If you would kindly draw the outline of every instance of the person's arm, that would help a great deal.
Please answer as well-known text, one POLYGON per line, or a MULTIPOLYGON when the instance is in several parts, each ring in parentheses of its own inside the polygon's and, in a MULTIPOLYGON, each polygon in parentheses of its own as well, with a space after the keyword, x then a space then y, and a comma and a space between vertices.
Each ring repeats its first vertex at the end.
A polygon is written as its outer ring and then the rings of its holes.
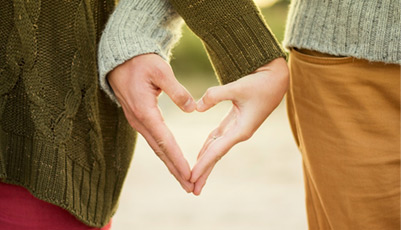
POLYGON ((108 82, 107 75, 118 66, 137 56, 145 54, 157 54, 164 60, 169 61, 172 47, 177 43, 181 36, 181 29, 183 21, 167 0, 121 0, 110 17, 104 30, 101 37, 98 48, 98 63, 100 86, 116 104, 120 103, 115 97, 114 93, 108 82))
MULTIPOLYGON (((254 71, 265 64, 277 58, 284 57, 284 53, 267 27, 252 0, 202 0, 183 0, 172 0, 174 7, 183 17, 190 27, 204 42, 220 81, 225 84, 236 80, 254 71)), ((193 183, 189 183, 190 179, 195 182, 188 165, 184 159, 171 133, 165 125, 157 106, 157 97, 163 89, 181 109, 188 112, 193 111, 196 107, 191 96, 186 91, 175 79, 170 66, 157 55, 145 54, 130 59, 122 64, 114 66, 108 77, 109 82, 122 106, 127 118, 131 125, 139 131, 167 166, 172 173, 188 192, 194 188, 193 183)), ((198 175, 201 175, 204 182, 209 174, 198 167, 198 175)), ((167 0, 147 0, 153 4, 167 3, 167 0)), ((174 26, 167 24, 160 24, 160 26, 169 30, 174 30, 174 26)), ((131 34, 135 43, 136 35, 141 30, 137 30, 131 34)), ((214 152, 213 157, 223 155, 214 152)), ((198 188, 203 180, 197 180, 198 188)), ((232 146, 227 146, 227 151, 232 146)), ((138 27, 148 25, 142 24, 138 27)), ((118 42, 113 42, 119 46, 118 42)))
POLYGON ((172 134, 164 122, 157 103, 157 97, 163 90, 183 111, 190 112, 195 110, 196 105, 192 97, 187 91, 176 79, 168 62, 171 48, 179 39, 182 20, 167 0, 121 0, 110 18, 102 35, 98 51, 99 78, 101 87, 117 104, 121 106, 130 125, 142 135, 178 181, 187 192, 192 192, 194 185, 189 182, 191 170, 172 134))
POLYGON ((101 86, 116 103, 118 103, 106 77, 109 72, 130 59, 142 54, 153 53, 159 54, 163 59, 169 61, 170 51, 180 38, 181 19, 177 12, 182 16, 192 31, 200 37, 204 44, 220 82, 224 84, 234 81, 254 71, 263 65, 268 63, 276 58, 285 57, 285 53, 268 27, 258 9, 252 0, 169 0, 175 9, 170 5, 168 0, 121 0, 115 11, 110 18, 102 36, 99 46, 98 58, 99 68, 99 75, 101 86))
POLYGON ((217 162, 235 145, 250 138, 263 122, 278 105, 283 97, 288 87, 289 74, 284 52, 269 29, 253 0, 169 0, 194 33, 200 37, 204 44, 219 80, 224 85, 210 88, 198 103, 197 110, 203 112, 223 100, 230 100, 234 103, 230 112, 216 129, 212 131, 201 150, 196 164, 192 170, 191 180, 195 185, 193 193, 199 196, 210 173, 217 162))
POLYGON ((279 57, 286 57, 285 53, 270 30, 256 5, 253 0, 169 0, 175 9, 180 15, 188 26, 203 42, 216 73, 221 83, 225 84, 236 80, 253 72, 260 67, 279 57))
POLYGON ((289 82, 289 73, 285 58, 278 58, 259 68, 253 73, 235 81, 221 86, 216 86, 208 89, 197 105, 197 109, 200 113, 206 111, 220 102, 226 100, 232 101, 232 109, 216 129, 211 132, 200 152, 196 163, 192 170, 191 180, 195 185, 193 193, 198 196, 203 188, 209 175, 217 162, 235 145, 240 142, 248 140, 261 125, 264 121, 280 103, 287 90, 289 82))

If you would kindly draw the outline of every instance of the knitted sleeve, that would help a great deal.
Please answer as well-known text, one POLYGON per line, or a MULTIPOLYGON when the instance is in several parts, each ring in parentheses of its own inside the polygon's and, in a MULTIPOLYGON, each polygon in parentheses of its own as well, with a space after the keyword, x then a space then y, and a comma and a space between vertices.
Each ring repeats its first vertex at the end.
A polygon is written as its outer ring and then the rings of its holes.
POLYGON ((261 66, 278 57, 286 57, 284 52, 269 29, 253 0, 169 0, 122 0, 108 22, 101 39, 99 46, 98 56, 100 80, 101 86, 116 103, 117 101, 106 79, 107 73, 120 64, 138 55, 146 53, 156 53, 168 60, 172 46, 179 40, 180 35, 181 21, 179 16, 174 9, 180 14, 192 31, 200 37, 204 44, 220 82, 224 84, 231 82, 254 71, 261 66))
POLYGON ((149 53, 156 53, 169 62, 170 51, 174 44, 178 41, 181 36, 181 30, 182 20, 167 0, 121 0, 113 13, 110 17, 101 37, 98 48, 98 62, 100 86, 109 95, 112 100, 118 104, 112 89, 108 83, 106 77, 109 72, 119 65, 132 58, 139 55, 149 53))
POLYGON ((185 21, 188 26, 203 42, 205 46, 216 73, 221 83, 225 84, 236 80, 241 77, 251 73, 261 66, 279 57, 285 57, 286 55, 269 29, 253 0, 169 0, 175 9, 185 21))

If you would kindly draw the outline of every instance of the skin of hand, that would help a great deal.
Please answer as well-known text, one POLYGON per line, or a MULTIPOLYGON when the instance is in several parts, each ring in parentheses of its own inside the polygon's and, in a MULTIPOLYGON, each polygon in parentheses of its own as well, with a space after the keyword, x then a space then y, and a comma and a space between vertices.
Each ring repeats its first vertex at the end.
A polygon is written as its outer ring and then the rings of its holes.
POLYGON ((216 129, 211 132, 199 153, 197 161, 192 170, 191 182, 195 183, 194 194, 199 196, 215 164, 236 144, 249 139, 263 122, 280 103, 288 88, 289 82, 289 72, 285 58, 278 58, 259 68, 253 73, 229 84, 209 88, 197 104, 197 111, 202 112, 206 111, 220 102, 226 100, 231 100, 233 105, 231 110, 216 129))
POLYGON ((157 54, 144 54, 135 57, 118 66, 109 73, 108 77, 108 81, 121 105, 129 124, 143 136, 154 151, 181 185, 188 193, 193 192, 194 184, 190 182, 191 174, 191 170, 189 165, 170 130, 169 130, 164 121, 160 110, 158 106, 158 97, 163 91, 171 98, 173 102, 185 112, 193 112, 196 108, 196 103, 190 94, 176 79, 170 65, 157 54))

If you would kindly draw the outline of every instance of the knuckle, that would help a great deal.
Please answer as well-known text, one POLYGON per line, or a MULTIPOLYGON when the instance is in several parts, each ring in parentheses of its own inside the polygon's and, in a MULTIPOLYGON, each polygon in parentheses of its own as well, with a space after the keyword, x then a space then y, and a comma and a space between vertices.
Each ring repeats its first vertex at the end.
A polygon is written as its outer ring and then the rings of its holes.
POLYGON ((246 88, 247 87, 241 84, 233 84, 229 86, 225 86, 228 87, 229 87, 230 92, 235 95, 240 95, 244 93, 245 92, 247 92, 246 88))
POLYGON ((163 153, 164 155, 167 149, 167 145, 165 141, 160 139, 159 139, 155 141, 157 142, 156 143, 160 149, 159 151, 163 153))
POLYGON ((145 119, 148 119, 148 117, 146 113, 138 109, 133 108, 132 111, 134 117, 138 120, 143 122, 147 120, 145 119))
POLYGON ((188 100, 188 96, 187 93, 181 90, 177 90, 172 96, 176 103, 180 105, 184 105, 187 101, 188 100))
POLYGON ((143 106, 133 106, 132 108, 131 106, 132 116, 134 118, 142 123, 144 123, 152 121, 151 111, 143 106))
POLYGON ((160 65, 155 65, 154 68, 152 68, 150 72, 151 72, 150 74, 155 77, 157 77, 161 79, 163 79, 165 76, 163 69, 160 65))
POLYGON ((216 87, 212 87, 208 89, 207 90, 204 96, 204 100, 208 102, 213 103, 215 101, 216 95, 216 87))
POLYGON ((244 132, 238 135, 238 141, 240 142, 248 140, 252 137, 253 133, 249 131, 245 131, 247 132, 244 132))
POLYGON ((155 154, 161 159, 164 159, 165 155, 163 151, 159 150, 154 150, 155 154))
POLYGON ((156 62, 152 67, 150 71, 150 75, 154 76, 152 77, 157 77, 158 79, 162 81, 166 79, 169 75, 170 74, 165 74, 172 72, 170 65, 165 62, 156 62))

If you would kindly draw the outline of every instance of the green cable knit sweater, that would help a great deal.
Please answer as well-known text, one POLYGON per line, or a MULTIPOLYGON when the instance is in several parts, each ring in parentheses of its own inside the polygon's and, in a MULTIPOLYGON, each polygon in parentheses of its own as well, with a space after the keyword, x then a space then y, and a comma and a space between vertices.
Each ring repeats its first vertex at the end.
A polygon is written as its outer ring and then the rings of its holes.
MULTIPOLYGON (((121 109, 99 88, 96 56, 102 30, 114 7, 114 0, 95 0, 91 1, 75 0, 31 1, 5 0, 0 8, 0 175, 2 182, 20 185, 28 189, 36 197, 64 208, 88 225, 99 227, 107 224, 116 210, 119 196, 133 153, 136 133, 128 124, 121 109)), ((188 24, 203 40, 216 70, 223 84, 232 81, 252 71, 273 59, 284 55, 264 23, 262 18, 251 0, 171 0, 172 4, 188 24)), ((106 29, 104 37, 118 40, 125 44, 136 44, 136 47, 105 45, 111 55, 101 56, 115 64, 99 63, 100 74, 104 75, 119 63, 138 54, 139 44, 155 45, 152 50, 143 50, 139 52, 156 52, 167 58, 171 46, 177 39, 169 20, 178 20, 174 12, 165 8, 166 0, 122 0, 115 13, 109 24, 118 32, 110 35, 106 29), (125 24, 133 26, 129 31, 119 30, 125 24), (125 12, 126 7, 131 7, 132 13, 125 12)))

